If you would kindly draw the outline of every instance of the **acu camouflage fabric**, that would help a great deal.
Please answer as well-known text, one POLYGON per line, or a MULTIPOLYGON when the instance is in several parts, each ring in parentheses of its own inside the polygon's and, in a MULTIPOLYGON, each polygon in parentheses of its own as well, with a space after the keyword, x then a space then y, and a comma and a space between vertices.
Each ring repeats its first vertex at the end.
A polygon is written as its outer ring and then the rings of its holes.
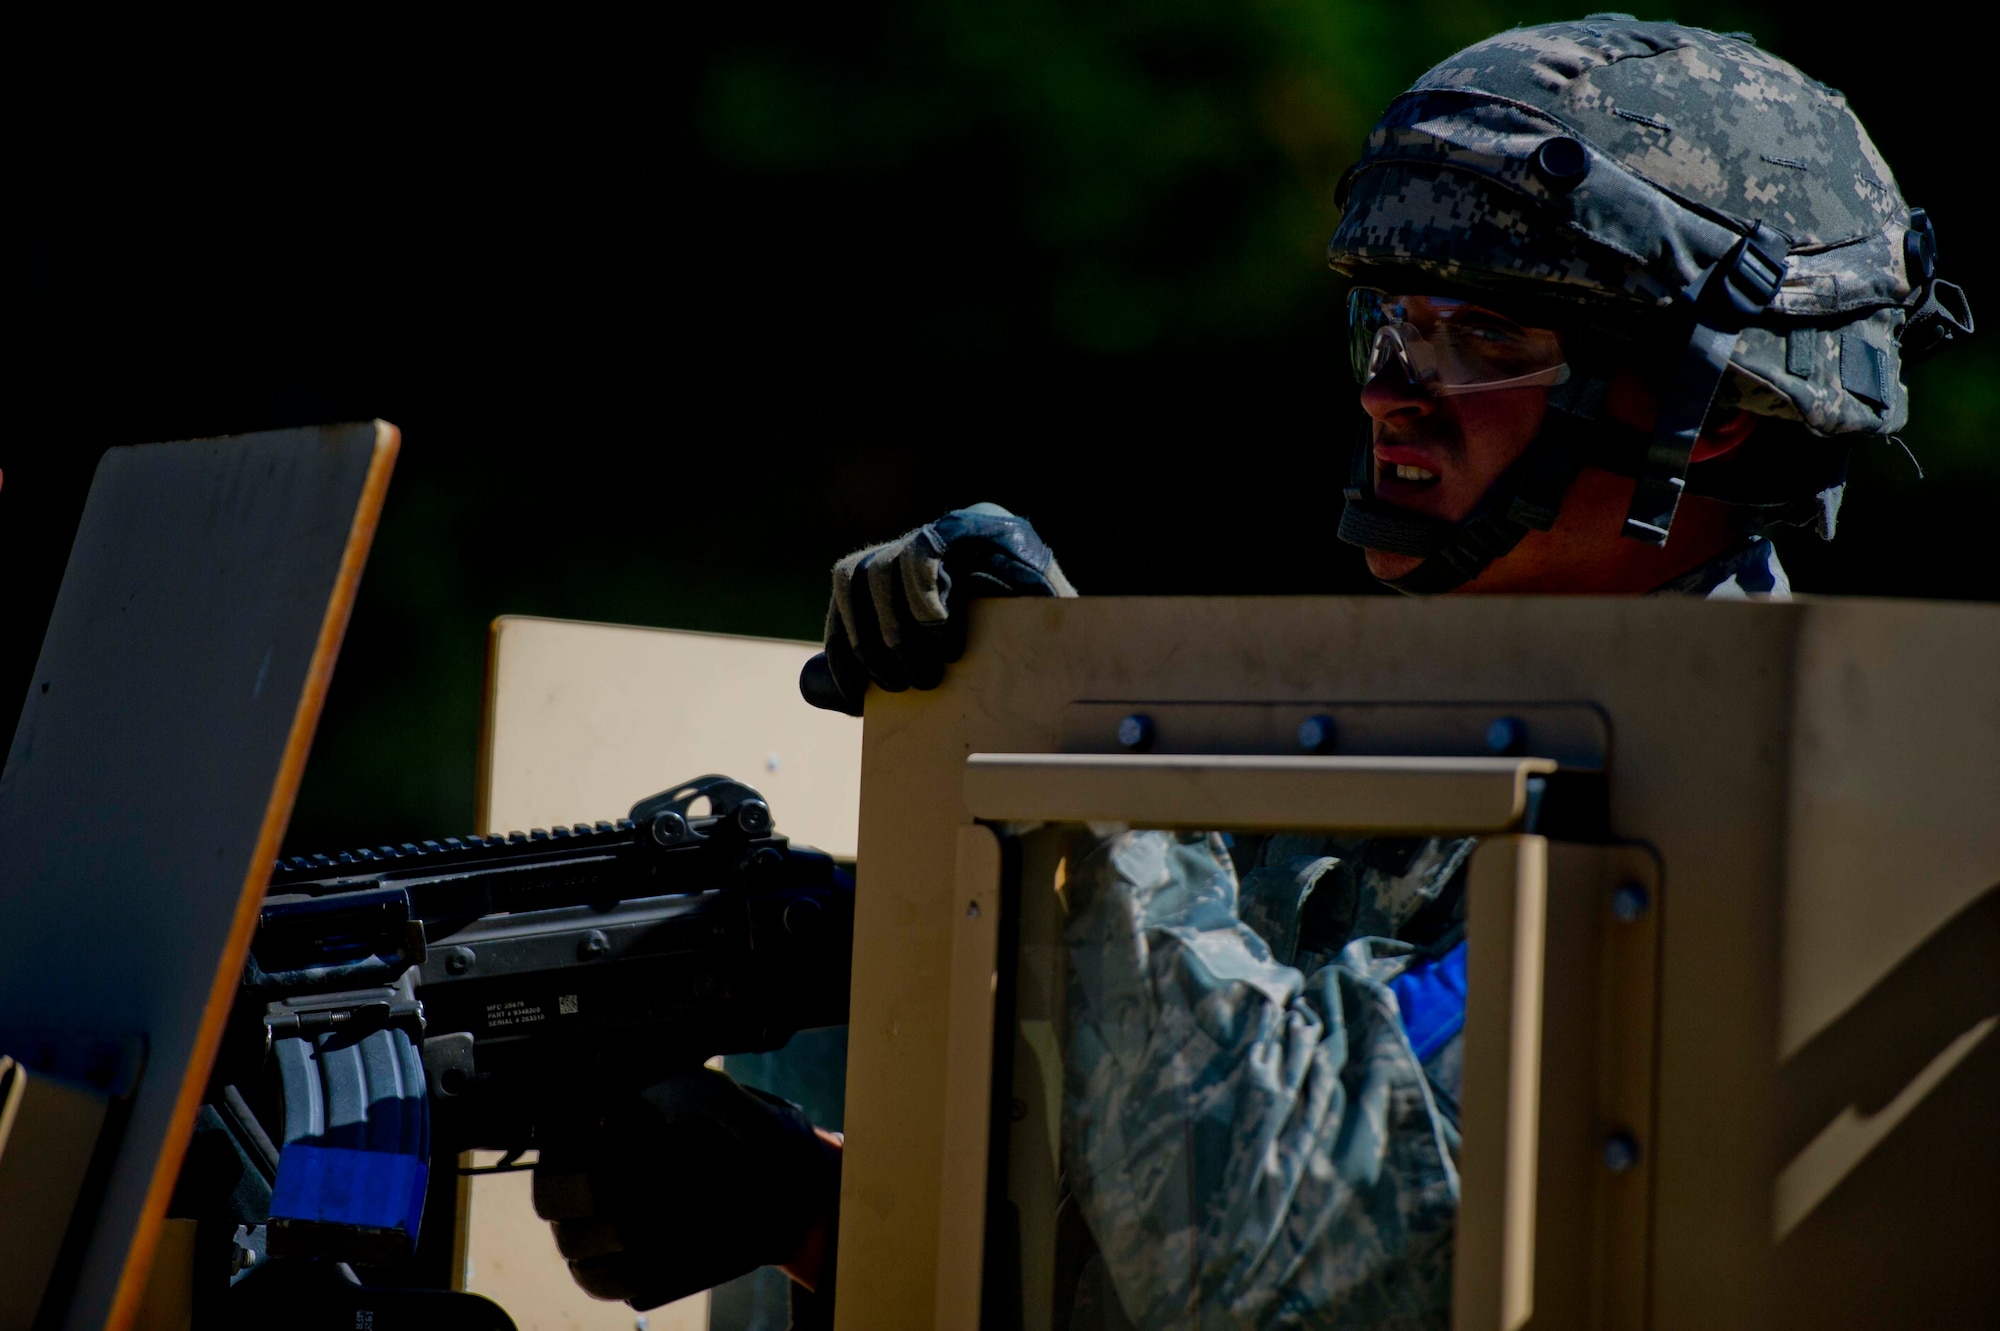
MULTIPOLYGON (((1263 842, 1241 884, 1221 837, 1128 831, 1100 840, 1071 870, 1066 929, 1070 1025, 1065 1063, 1064 1130, 1070 1182, 1124 1316, 1134 1328, 1442 1328, 1449 1325, 1452 1240, 1458 1195, 1457 1087, 1461 1039, 1455 1038, 1425 1068, 1412 1053, 1388 982, 1417 961, 1440 956, 1464 936, 1461 918, 1435 906, 1474 845, 1470 840, 1404 843, 1384 866, 1365 843, 1281 835, 1263 842), (1421 913, 1444 915, 1422 946, 1397 938, 1421 913)), ((1127 1324, 1107 1307, 1092 1320, 1097 1328, 1127 1324)))
POLYGON ((1721 402, 1802 423, 1815 434, 1890 433, 1906 423, 1907 399, 1898 368, 1900 332, 1930 291, 1907 270, 1904 239, 1912 220, 1893 175, 1841 95, 1739 37, 1616 15, 1512 30, 1468 48, 1429 71, 1385 113, 1344 182, 1345 212, 1328 250, 1337 271, 1388 281, 1387 274, 1573 301, 1602 323, 1630 322, 1675 305, 1689 286, 1760 221, 1789 241, 1783 283, 1769 312, 1741 335, 1721 402), (1551 176, 1536 166, 1542 145, 1563 137, 1582 146, 1583 175, 1551 176))

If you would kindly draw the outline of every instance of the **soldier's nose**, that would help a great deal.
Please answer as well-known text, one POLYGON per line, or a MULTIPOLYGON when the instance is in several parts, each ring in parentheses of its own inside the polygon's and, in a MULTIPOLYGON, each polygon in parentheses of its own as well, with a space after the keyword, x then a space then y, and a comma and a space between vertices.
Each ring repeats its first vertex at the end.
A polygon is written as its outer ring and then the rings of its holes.
POLYGON ((1413 384, 1400 367, 1392 367, 1370 379, 1361 391, 1360 400, 1364 411, 1376 421, 1388 421, 1395 418, 1416 418, 1431 414, 1436 408, 1436 400, 1413 384))

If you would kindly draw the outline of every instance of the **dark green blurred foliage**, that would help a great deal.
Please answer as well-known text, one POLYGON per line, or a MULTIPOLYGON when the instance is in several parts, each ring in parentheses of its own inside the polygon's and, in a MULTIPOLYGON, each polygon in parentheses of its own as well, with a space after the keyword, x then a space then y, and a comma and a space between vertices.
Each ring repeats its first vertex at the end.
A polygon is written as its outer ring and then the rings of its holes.
POLYGON ((850 294, 821 313, 839 322, 879 300, 885 280, 906 295, 887 357, 920 371, 1043 350, 1088 356, 1213 355, 1224 349, 1266 351, 1317 329, 1324 320, 1323 244, 1334 215, 1330 189, 1382 105, 1431 59, 1502 24, 1490 5, 1126 3, 1080 5, 1031 0, 1001 6, 930 0, 728 33, 714 41, 693 114, 703 153, 740 187, 797 199, 802 209, 781 219, 793 255, 850 294))
MULTIPOLYGON (((827 566, 836 555, 962 503, 992 498, 1034 518, 1086 592, 1371 592, 1357 554, 1332 539, 1354 403, 1340 355, 1337 293, 1322 263, 1335 181, 1384 103, 1434 60, 1507 24, 1573 16, 1573 8, 1420 2, 904 0, 843 7, 785 4, 678 11, 662 26, 313 33, 238 59, 177 38, 130 67, 78 59, 8 88, 20 240, 7 251, 16 427, 0 445, 0 542, 28 631, 0 686, 22 688, 94 458, 110 444, 381 414, 405 428, 405 449, 288 841, 293 851, 456 832, 470 825, 486 624, 505 611, 804 637, 818 633, 827 566)), ((1864 445, 1838 543, 1784 542, 1798 586, 1831 592, 1991 598, 2000 574, 1984 543, 2000 481, 1991 445, 2000 343, 1976 342, 1916 371, 1909 449, 1864 445)), ((1680 8, 1681 20, 1755 32, 1767 47, 1850 93, 1911 198, 1938 219, 1945 272, 1988 312, 1987 165, 1960 128, 1988 123, 1979 41, 1929 42, 1917 72, 1897 47, 1805 11, 1704 3, 1680 8)))

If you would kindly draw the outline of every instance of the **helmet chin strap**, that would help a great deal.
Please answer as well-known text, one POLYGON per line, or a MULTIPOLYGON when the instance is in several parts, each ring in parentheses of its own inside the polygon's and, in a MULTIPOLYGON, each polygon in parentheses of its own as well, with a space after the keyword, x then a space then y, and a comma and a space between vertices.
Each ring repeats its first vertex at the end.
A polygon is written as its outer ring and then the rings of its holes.
MULTIPOLYGON (((1424 561, 1400 578, 1382 579, 1387 586, 1412 595, 1434 595, 1456 590, 1513 549, 1529 530, 1550 531, 1563 499, 1587 455, 1603 455, 1606 429, 1595 420, 1604 382, 1578 375, 1550 394, 1550 411, 1542 429, 1523 454, 1488 490, 1464 521, 1450 522, 1418 515, 1381 503, 1375 496, 1371 420, 1364 413, 1351 459, 1345 506, 1336 534, 1340 540, 1363 548, 1416 557, 1424 561)), ((1630 441, 1617 440, 1629 453, 1644 445, 1636 434, 1630 441)))

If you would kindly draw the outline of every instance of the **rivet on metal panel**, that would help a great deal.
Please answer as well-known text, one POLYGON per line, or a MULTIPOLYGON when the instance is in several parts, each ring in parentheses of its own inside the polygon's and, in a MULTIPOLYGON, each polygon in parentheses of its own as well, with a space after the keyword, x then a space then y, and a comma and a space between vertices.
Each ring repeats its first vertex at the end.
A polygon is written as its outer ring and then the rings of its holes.
POLYGON ((578 943, 578 958, 586 960, 604 955, 611 948, 608 936, 601 930, 592 929, 578 943))
POLYGON ((1527 729, 1521 718, 1514 716, 1502 716, 1492 721, 1487 728, 1485 737, 1488 749, 1498 756, 1516 756, 1526 751, 1527 729))
POLYGON ((1611 896, 1611 913, 1619 922, 1632 923, 1644 917, 1650 909, 1650 894, 1645 885, 1637 880, 1626 880, 1617 887, 1611 896))
POLYGON ((445 965, 448 975, 462 975, 469 970, 475 959, 475 954, 471 949, 460 946, 450 949, 446 956, 445 965))
POLYGON ((1135 713, 1125 716, 1119 723, 1116 731, 1118 743, 1127 750, 1140 751, 1151 747, 1155 737, 1155 727, 1151 716, 1135 713))
POLYGON ((1308 752, 1317 753, 1330 753, 1335 748, 1337 737, 1337 727, 1333 717, 1323 714, 1316 714, 1305 719, 1298 728, 1297 735, 1300 746, 1308 752))
POLYGON ((1607 1169, 1615 1173, 1621 1173, 1636 1167, 1640 1157, 1640 1147, 1638 1141, 1627 1131, 1614 1131, 1605 1138, 1601 1150, 1602 1161, 1607 1169))

